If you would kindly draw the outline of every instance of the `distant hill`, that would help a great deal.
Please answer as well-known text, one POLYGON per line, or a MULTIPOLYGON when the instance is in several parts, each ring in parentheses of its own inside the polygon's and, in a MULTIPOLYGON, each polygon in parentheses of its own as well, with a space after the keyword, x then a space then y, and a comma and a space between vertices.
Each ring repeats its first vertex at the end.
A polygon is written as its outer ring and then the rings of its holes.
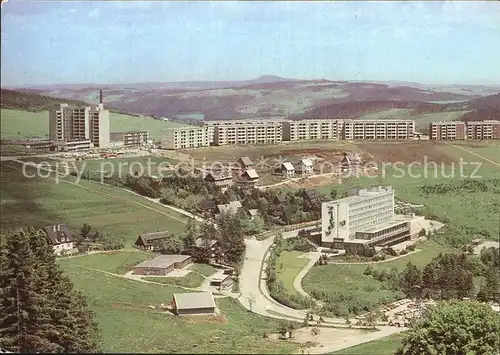
MULTIPOLYGON (((39 112, 59 109, 61 103, 66 103, 72 106, 87 106, 91 104, 80 100, 56 98, 35 93, 23 92, 5 89, 1 89, 1 109, 13 109, 31 112, 39 112)), ((112 112, 121 113, 125 113, 121 110, 111 109, 112 112)))
POLYGON ((469 101, 468 104, 469 108, 473 110, 473 111, 463 116, 462 120, 465 121, 495 120, 500 120, 500 93, 495 95, 487 96, 469 101))

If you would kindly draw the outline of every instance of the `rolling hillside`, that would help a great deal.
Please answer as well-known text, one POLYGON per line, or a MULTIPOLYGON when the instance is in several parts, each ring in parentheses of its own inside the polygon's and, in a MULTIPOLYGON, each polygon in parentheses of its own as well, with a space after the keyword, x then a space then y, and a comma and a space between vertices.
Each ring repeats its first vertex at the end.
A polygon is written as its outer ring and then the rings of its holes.
MULTIPOLYGON (((447 112, 450 107, 440 102, 461 102, 482 97, 475 90, 468 94, 445 91, 441 88, 435 91, 419 84, 402 82, 398 83, 352 82, 324 80, 300 80, 270 76, 265 76, 256 79, 236 82, 204 82, 152 83, 104 86, 105 103, 109 107, 129 112, 153 116, 163 116, 173 118, 194 115, 210 119, 233 119, 253 117, 301 117, 309 115, 323 116, 330 113, 336 117, 347 117, 354 118, 389 109, 402 108, 415 110, 416 114, 447 112)), ((23 91, 41 93, 45 95, 84 101, 95 101, 98 88, 87 85, 73 86, 58 86, 23 89, 23 91)), ((452 109, 460 112, 465 109, 452 109)))

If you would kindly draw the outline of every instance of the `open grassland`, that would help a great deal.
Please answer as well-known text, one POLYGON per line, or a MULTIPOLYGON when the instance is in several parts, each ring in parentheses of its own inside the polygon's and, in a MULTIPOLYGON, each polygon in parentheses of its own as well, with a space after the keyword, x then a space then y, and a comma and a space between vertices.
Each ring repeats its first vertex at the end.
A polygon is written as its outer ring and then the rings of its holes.
MULTIPOLYGON (((200 149, 184 150, 180 151, 188 154, 197 161, 203 161, 212 162, 216 161, 221 162, 234 162, 240 157, 245 156, 249 156, 257 167, 263 169, 259 165, 260 159, 265 158, 281 156, 285 158, 298 155, 303 156, 314 155, 318 153, 326 155, 340 154, 345 151, 355 151, 357 150, 355 145, 346 141, 330 141, 287 142, 283 142, 279 144, 265 145, 226 146, 211 147, 200 149)), ((265 161, 262 163, 270 163, 265 161)))
POLYGON ((186 275, 182 277, 143 277, 144 280, 156 282, 168 285, 184 287, 191 288, 195 288, 200 287, 203 282, 205 278, 199 274, 191 272, 186 275))
MULTIPOLYGON (((19 110, 7 109, 1 109, 1 139, 48 138, 49 128, 49 115, 48 111, 38 112, 31 112, 19 110)), ((174 127, 185 126, 185 124, 176 122, 155 120, 149 117, 142 118, 118 113, 110 112, 110 132, 133 131, 148 131, 152 139, 158 139, 162 136, 165 129, 174 127)))
POLYGON ((58 259, 59 263, 64 267, 64 265, 77 265, 101 270, 118 274, 124 274, 132 269, 136 265, 143 261, 153 259, 156 255, 152 253, 143 252, 139 250, 135 250, 131 251, 110 251, 102 253, 75 257, 58 259))
POLYGON ((403 297, 403 294, 393 290, 383 283, 370 276, 362 274, 369 265, 375 270, 388 272, 392 269, 403 270, 407 263, 411 262, 421 268, 427 264, 430 260, 441 252, 451 251, 451 249, 442 246, 432 241, 418 244, 417 247, 420 251, 392 261, 368 264, 332 264, 315 266, 307 273, 302 282, 303 287, 306 292, 310 294, 317 292, 334 295, 339 301, 337 305, 339 314, 344 314, 350 307, 354 307, 359 311, 366 307, 368 309, 375 309, 381 305, 393 302, 403 297))
POLYGON ((196 273, 198 273, 206 277, 208 277, 214 274, 217 270, 212 266, 208 264, 196 263, 195 263, 190 266, 190 270, 191 270, 196 273))
MULTIPOLYGON (((23 176, 21 164, 13 162, 2 162, 0 175, 1 179, 1 232, 11 229, 30 226, 40 227, 56 223, 67 224, 72 229, 78 231, 83 223, 89 223, 94 229, 111 234, 125 237, 126 246, 131 246, 139 234, 164 230, 168 230, 174 233, 182 233, 186 221, 184 217, 165 207, 111 186, 80 180, 77 185, 65 182, 76 182, 75 178, 70 176, 57 183, 53 179, 37 177, 31 178, 23 176)), ((36 169, 27 167, 27 172, 35 175, 36 169)))
POLYGON ((277 262, 277 274, 278 280, 282 281, 284 287, 288 294, 299 295, 295 289, 293 284, 296 277, 299 273, 308 263, 309 259, 299 257, 305 253, 295 251, 285 251, 281 252, 277 262))
POLYGON ((167 305, 172 299, 173 294, 187 291, 168 285, 161 286, 123 279, 73 265, 69 262, 79 263, 79 258, 70 259, 64 269, 74 282, 76 288, 82 291, 86 296, 91 309, 96 313, 98 323, 103 331, 104 339, 104 352, 185 353, 293 353, 297 348, 296 344, 261 338, 264 332, 277 332, 280 326, 280 321, 262 317, 246 311, 234 300, 225 298, 216 300, 221 315, 214 317, 176 317, 148 308, 148 305, 158 306, 162 303, 167 305))
POLYGON ((398 349, 402 344, 402 340, 405 335, 402 333, 398 333, 380 339, 345 349, 330 354, 333 355, 388 355, 395 354, 398 349))
POLYGON ((441 112, 422 114, 416 113, 414 109, 391 109, 368 114, 358 118, 363 120, 374 119, 378 120, 391 119, 405 119, 414 120, 417 131, 428 132, 429 123, 435 121, 446 121, 459 120, 464 115, 471 111, 459 111, 441 112))
POLYGON ((151 176, 155 175, 160 176, 166 176, 168 171, 166 168, 170 165, 176 164, 176 161, 162 157, 146 156, 138 156, 136 157, 101 159, 92 159, 75 162, 74 167, 82 175, 88 174, 93 177, 98 176, 109 176, 114 173, 118 173, 123 179, 129 174, 137 172, 141 175, 151 176))

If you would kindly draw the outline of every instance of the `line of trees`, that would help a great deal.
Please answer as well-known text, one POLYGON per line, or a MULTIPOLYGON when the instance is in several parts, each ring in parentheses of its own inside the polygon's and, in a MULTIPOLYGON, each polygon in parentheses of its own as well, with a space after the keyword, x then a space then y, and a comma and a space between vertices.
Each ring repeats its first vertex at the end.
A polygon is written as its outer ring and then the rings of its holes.
POLYGON ((74 288, 69 278, 62 273, 56 261, 52 246, 43 231, 30 228, 26 231, 20 231, 0 237, 0 345, 11 352, 30 353, 95 353, 100 351, 101 333, 92 313, 89 309, 84 296, 74 288))

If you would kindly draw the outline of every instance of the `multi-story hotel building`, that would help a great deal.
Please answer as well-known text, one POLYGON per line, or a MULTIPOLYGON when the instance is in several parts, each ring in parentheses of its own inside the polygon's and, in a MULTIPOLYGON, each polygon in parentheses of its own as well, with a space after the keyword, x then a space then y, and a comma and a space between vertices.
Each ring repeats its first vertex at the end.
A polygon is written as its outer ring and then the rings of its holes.
POLYGON ((102 101, 102 90, 100 96, 101 104, 88 107, 71 107, 67 104, 61 104, 59 110, 49 111, 49 136, 51 141, 58 142, 83 141, 90 140, 95 147, 102 148, 108 147, 110 138, 109 129, 109 111, 104 109, 102 101))
POLYGON ((413 138, 415 130, 415 122, 412 120, 344 120, 341 135, 341 139, 350 140, 404 140, 413 138))
POLYGON ((207 127, 198 127, 194 126, 190 127, 186 127, 172 128, 165 130, 165 134, 161 141, 161 148, 166 149, 177 149, 190 148, 209 147, 209 138, 208 140, 210 129, 207 127))
POLYGON ((235 120, 213 121, 206 121, 204 126, 213 128, 213 141, 214 145, 235 145, 258 144, 271 144, 281 142, 283 137, 282 126, 281 120, 265 119, 261 120, 235 120))
POLYGON ((282 122, 283 136, 283 141, 314 140, 324 140, 339 139, 342 131, 343 121, 330 119, 305 119, 303 120, 291 120, 282 122))
POLYGON ((481 140, 500 139, 500 121, 496 120, 487 120, 483 121, 470 121, 466 122, 467 139, 481 140))
POLYGON ((466 139, 467 135, 466 125, 465 122, 457 121, 440 121, 438 122, 431 122, 429 125, 429 139, 434 140, 461 140, 466 139))
POLYGON ((350 192, 350 196, 333 201, 322 203, 322 246, 337 248, 357 248, 367 245, 389 246, 410 238, 410 228, 408 222, 395 220, 394 207, 394 192, 391 187, 376 186, 365 189, 354 189, 350 192))
POLYGON ((129 131, 127 132, 114 132, 110 133, 110 140, 113 142, 123 142, 123 147, 135 147, 140 146, 146 144, 149 140, 149 133, 146 131, 129 131))

